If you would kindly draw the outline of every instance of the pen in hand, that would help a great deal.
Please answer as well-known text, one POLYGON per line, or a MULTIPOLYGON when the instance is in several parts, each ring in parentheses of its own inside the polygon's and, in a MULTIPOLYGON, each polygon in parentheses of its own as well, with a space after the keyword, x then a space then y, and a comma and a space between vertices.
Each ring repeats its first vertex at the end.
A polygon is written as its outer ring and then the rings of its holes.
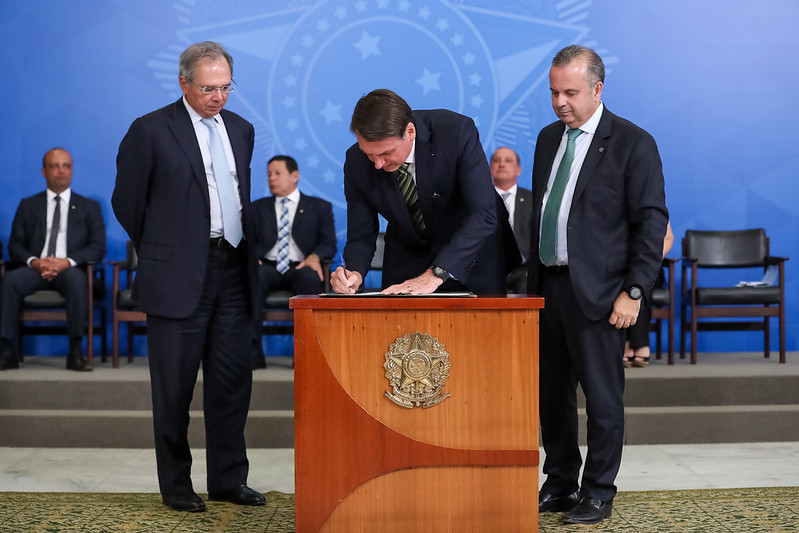
POLYGON ((348 279, 348 277, 346 269, 346 263, 344 259, 343 254, 340 252, 339 254, 340 264, 343 269, 344 269, 344 273, 345 279, 348 279))

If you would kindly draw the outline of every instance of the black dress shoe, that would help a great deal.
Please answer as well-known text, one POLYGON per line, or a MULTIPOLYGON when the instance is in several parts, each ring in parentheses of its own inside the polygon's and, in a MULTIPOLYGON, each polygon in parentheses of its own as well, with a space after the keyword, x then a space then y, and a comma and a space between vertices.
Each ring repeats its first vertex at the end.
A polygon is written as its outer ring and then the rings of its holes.
POLYGON ((14 355, 11 348, 11 342, 7 339, 0 339, 0 370, 15 369, 19 368, 19 364, 17 359, 14 355))
POLYGON ((84 357, 80 354, 76 355, 70 354, 67 358, 66 367, 68 370, 79 371, 92 371, 92 368, 87 366, 87 363, 84 357))
POLYGON ((258 347, 254 347, 251 351, 252 363, 253 369, 262 369, 267 367, 266 362, 264 354, 262 350, 258 347))
POLYGON ((223 492, 209 492, 208 496, 209 500, 216 501, 225 501, 239 505, 256 506, 263 506, 266 502, 264 495, 252 489, 245 485, 242 485, 238 488, 223 492))
POLYGON ((172 509, 177 511, 194 512, 204 512, 206 508, 205 504, 201 498, 194 492, 188 492, 190 493, 178 494, 162 494, 162 499, 163 503, 172 509))
POLYGON ((0 358, 0 371, 4 370, 13 369, 18 369, 19 365, 18 360, 13 355, 7 355, 9 356, 4 356, 0 358))
POLYGON ((575 507, 564 514, 563 520, 564 524, 574 524, 589 525, 598 523, 610 516, 612 508, 612 501, 604 502, 594 498, 583 496, 575 507))
POLYGON ((574 492, 567 495, 558 496, 545 492, 539 493, 539 513, 554 512, 563 512, 568 511, 578 504, 579 498, 578 492, 574 492))

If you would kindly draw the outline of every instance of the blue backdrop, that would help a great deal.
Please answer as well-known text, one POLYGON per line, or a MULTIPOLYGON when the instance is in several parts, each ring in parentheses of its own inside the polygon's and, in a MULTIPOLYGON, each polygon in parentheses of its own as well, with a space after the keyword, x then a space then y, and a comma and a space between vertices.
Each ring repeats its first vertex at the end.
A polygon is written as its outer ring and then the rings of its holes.
MULTIPOLYGON (((677 258, 685 229, 731 229, 766 227, 774 254, 787 256, 788 350, 799 350, 795 306, 799 284, 799 214, 796 207, 798 163, 793 136, 782 131, 799 122, 792 95, 799 82, 795 53, 799 48, 799 4, 791 0, 752 0, 643 2, 636 0, 577 1, 505 0, 498 11, 493 0, 335 0, 255 1, 156 0, 2 1, 0 72, 5 72, 6 125, 0 144, 0 157, 3 162, 0 240, 6 243, 17 201, 44 188, 40 170, 42 153, 54 146, 65 146, 74 156, 73 189, 101 201, 107 225, 109 260, 124 258, 125 237, 110 208, 118 144, 134 118, 178 99, 177 66, 179 53, 190 43, 207 39, 221 41, 234 56, 237 88, 227 106, 252 121, 256 129, 256 152, 253 163, 253 198, 267 195, 265 168, 267 159, 278 152, 293 155, 300 165, 302 191, 333 201, 340 246, 346 238, 342 169, 344 152, 354 139, 347 129, 352 108, 361 95, 380 86, 396 90, 415 108, 447 107, 475 118, 487 153, 504 144, 519 151, 524 169, 520 184, 529 187, 535 138, 541 127, 555 119, 549 99, 547 72, 553 54, 574 41, 597 49, 608 69, 603 99, 610 110, 639 124, 655 136, 663 158, 668 200, 676 241, 670 256, 677 258)), ((758 351, 762 341, 758 333, 705 333, 700 336, 699 351, 758 351)))

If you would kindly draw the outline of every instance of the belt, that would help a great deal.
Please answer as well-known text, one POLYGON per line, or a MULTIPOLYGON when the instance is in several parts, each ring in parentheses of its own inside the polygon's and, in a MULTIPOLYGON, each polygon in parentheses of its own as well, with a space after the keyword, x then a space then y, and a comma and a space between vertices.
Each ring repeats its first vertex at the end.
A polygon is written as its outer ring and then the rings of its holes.
POLYGON ((549 274, 567 274, 569 271, 568 265, 555 265, 553 266, 546 266, 544 270, 549 274))
POLYGON ((235 247, 230 243, 222 237, 215 238, 210 238, 209 243, 210 248, 217 248, 226 250, 230 250, 237 249, 237 247, 235 247))

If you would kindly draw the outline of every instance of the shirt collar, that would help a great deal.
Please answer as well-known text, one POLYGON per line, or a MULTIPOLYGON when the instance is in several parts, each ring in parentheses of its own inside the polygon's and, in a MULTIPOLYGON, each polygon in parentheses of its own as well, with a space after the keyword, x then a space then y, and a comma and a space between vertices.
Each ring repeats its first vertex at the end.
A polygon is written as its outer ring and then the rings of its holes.
POLYGON ((62 205, 68 204, 71 197, 71 188, 68 188, 59 194, 57 194, 53 191, 48 188, 46 191, 48 203, 51 203, 56 196, 60 196, 60 197, 64 202, 62 205))
POLYGON ((298 188, 295 188, 290 194, 284 197, 276 196, 276 203, 280 203, 278 202, 283 198, 288 198, 292 203, 297 204, 299 203, 300 196, 300 192, 298 188))

